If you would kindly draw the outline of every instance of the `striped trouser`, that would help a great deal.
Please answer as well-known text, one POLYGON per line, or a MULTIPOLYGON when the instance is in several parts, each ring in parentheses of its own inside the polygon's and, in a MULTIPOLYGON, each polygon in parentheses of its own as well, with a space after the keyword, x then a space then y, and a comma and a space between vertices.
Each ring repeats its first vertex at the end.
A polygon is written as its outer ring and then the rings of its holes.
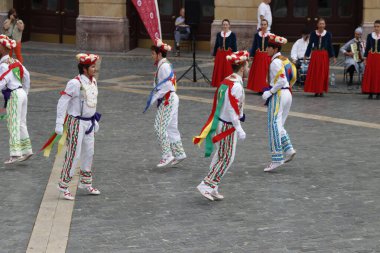
MULTIPOLYGON (((210 165, 210 171, 208 175, 204 179, 204 183, 209 186, 213 188, 217 187, 220 182, 222 178, 226 173, 234 160, 237 140, 237 135, 235 131, 233 133, 220 141, 216 150, 213 157, 212 161, 210 165)), ((233 127, 232 125, 220 122, 218 126, 218 133, 223 132, 233 127)))
POLYGON ((284 159, 284 153, 293 148, 293 147, 288 134, 284 127, 287 117, 289 113, 292 101, 292 97, 289 90, 281 90, 272 96, 268 105, 268 128, 269 144, 272 157, 272 162, 282 162, 284 159))
POLYGON ((73 116, 69 116, 66 123, 67 127, 67 138, 66 143, 67 149, 65 155, 64 161, 59 184, 59 187, 66 189, 71 180, 74 173, 79 160, 81 161, 80 182, 83 184, 92 185, 92 164, 94 152, 94 131, 86 135, 85 132, 91 126, 91 121, 85 121, 77 119, 73 116))
POLYGON ((17 89, 12 91, 10 99, 7 105, 8 124, 8 128, 10 135, 10 141, 9 139, 10 147, 10 156, 18 156, 27 155, 32 153, 32 148, 31 143, 28 132, 26 123, 27 111, 27 106, 28 100, 26 92, 22 89, 17 89))
POLYGON ((164 159, 168 157, 174 156, 176 158, 182 158, 186 156, 182 143, 180 133, 178 129, 178 114, 179 100, 177 95, 173 92, 171 94, 167 105, 164 104, 164 101, 161 103, 157 111, 154 126, 158 141, 161 147, 162 157, 164 159))

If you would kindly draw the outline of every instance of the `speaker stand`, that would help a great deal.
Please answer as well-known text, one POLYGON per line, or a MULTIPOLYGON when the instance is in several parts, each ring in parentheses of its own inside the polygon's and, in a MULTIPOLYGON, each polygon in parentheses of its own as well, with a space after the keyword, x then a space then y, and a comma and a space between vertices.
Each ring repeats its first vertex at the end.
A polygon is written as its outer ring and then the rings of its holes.
MULTIPOLYGON (((179 77, 177 81, 179 82, 183 77, 186 77, 187 79, 186 74, 191 70, 193 70, 193 77, 192 81, 195 82, 197 82, 197 75, 196 70, 198 70, 205 81, 209 84, 211 84, 211 82, 205 74, 204 74, 199 66, 196 61, 195 37, 195 33, 196 32, 192 33, 192 40, 193 58, 193 62, 191 66, 179 77)), ((190 80, 192 79, 187 78, 190 80)))

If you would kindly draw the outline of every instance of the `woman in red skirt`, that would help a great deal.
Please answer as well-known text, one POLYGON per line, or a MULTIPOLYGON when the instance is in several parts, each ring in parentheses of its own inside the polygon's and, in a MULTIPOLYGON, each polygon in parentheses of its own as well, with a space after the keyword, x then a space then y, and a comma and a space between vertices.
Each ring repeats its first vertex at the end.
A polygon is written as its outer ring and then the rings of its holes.
POLYGON ((219 87, 221 82, 228 76, 233 73, 231 65, 227 62, 226 56, 232 53, 237 51, 236 34, 230 31, 230 22, 227 18, 222 21, 222 31, 217 34, 214 48, 213 55, 215 58, 214 62, 214 66, 212 78, 212 86, 219 87))
POLYGON ((334 64, 336 63, 336 59, 334 55, 334 51, 332 45, 332 37, 331 33, 325 30, 326 24, 324 18, 319 18, 317 24, 317 30, 313 31, 310 35, 309 43, 307 49, 305 53, 305 57, 311 57, 305 82, 304 91, 307 92, 315 93, 315 97, 320 96, 322 97, 324 92, 328 93, 329 66, 329 58, 334 56, 334 64))
POLYGON ((250 51, 250 57, 253 57, 253 62, 249 74, 247 88, 254 91, 259 93, 263 93, 264 89, 268 87, 267 78, 267 74, 269 69, 270 59, 266 51, 268 43, 268 38, 269 32, 267 32, 268 24, 267 20, 263 19, 261 22, 261 27, 259 31, 255 34, 252 47, 250 51))
POLYGON ((376 99, 380 99, 380 20, 376 20, 374 23, 374 32, 370 33, 367 37, 366 48, 364 55, 365 59, 364 63, 366 64, 365 70, 362 82, 362 92, 369 94, 368 99, 372 99, 374 94, 376 94, 376 99))

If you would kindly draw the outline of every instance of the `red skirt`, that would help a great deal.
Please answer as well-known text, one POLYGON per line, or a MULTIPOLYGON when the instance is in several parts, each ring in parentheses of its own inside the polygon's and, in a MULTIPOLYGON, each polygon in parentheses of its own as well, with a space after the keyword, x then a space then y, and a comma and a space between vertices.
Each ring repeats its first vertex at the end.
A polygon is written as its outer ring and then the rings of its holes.
POLYGON ((231 64, 227 61, 226 56, 232 53, 230 49, 226 51, 221 49, 218 49, 215 59, 213 72, 211 84, 215 87, 219 87, 221 82, 228 76, 232 74, 233 72, 231 64))
POLYGON ((304 91, 314 93, 321 93, 328 92, 329 68, 329 58, 327 50, 313 50, 311 56, 311 58, 305 82, 304 91))
POLYGON ((367 58, 367 62, 365 68, 364 74, 362 82, 362 92, 365 93, 380 93, 380 54, 378 53, 369 53, 367 58))
POLYGON ((267 81, 267 77, 269 69, 270 61, 270 56, 266 53, 268 52, 262 52, 258 50, 257 49, 249 74, 247 88, 256 92, 264 92, 264 89, 268 87, 269 85, 267 81))

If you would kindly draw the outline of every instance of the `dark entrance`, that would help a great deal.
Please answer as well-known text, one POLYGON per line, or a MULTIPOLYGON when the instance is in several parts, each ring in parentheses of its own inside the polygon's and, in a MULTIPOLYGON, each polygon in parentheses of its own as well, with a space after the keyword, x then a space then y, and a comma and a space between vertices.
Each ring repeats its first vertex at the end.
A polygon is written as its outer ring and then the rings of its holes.
POLYGON ((306 26, 310 29, 315 29, 318 17, 324 17, 327 23, 326 30, 332 32, 334 42, 344 42, 353 36, 354 30, 356 27, 362 23, 363 4, 363 0, 276 0, 271 3, 272 14, 273 18, 272 32, 277 33, 286 37, 291 41, 294 41, 300 37, 301 30, 306 26))
POLYGON ((14 7, 18 10, 20 17, 25 21, 26 27, 23 35, 25 39, 40 40, 51 42, 64 43, 75 43, 76 25, 76 18, 78 17, 79 9, 79 0, 14 0, 14 7))
MULTIPOLYGON (((158 0, 160 15, 162 35, 164 40, 174 40, 174 27, 175 18, 178 17, 180 9, 185 6, 185 0, 158 0)), ((130 49, 136 48, 138 45, 138 39, 150 39, 143 24, 131 0, 127 0, 127 17, 129 21, 130 45, 130 49)), ((202 14, 199 27, 197 33, 197 40, 210 41, 211 24, 214 19, 214 0, 201 0, 202 6, 202 14)))

